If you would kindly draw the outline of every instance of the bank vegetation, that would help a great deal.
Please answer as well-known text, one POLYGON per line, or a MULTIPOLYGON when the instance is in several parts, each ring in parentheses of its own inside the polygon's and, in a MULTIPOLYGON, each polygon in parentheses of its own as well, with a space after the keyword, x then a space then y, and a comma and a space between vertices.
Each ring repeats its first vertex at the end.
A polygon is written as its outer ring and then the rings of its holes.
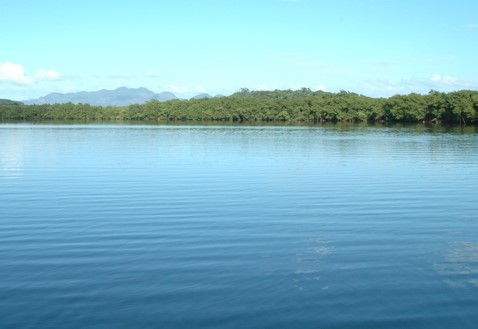
POLYGON ((92 106, 88 104, 75 104, 71 103, 61 104, 27 105, 17 102, 3 102, 0 106, 0 121, 20 120, 32 122, 39 121, 73 120, 78 121, 217 121, 244 122, 364 122, 417 123, 478 124, 478 91, 465 90, 447 93, 432 91, 425 95, 413 93, 406 95, 398 95, 387 98, 373 98, 346 91, 335 93, 315 91, 304 88, 299 90, 253 91, 242 89, 231 96, 201 99, 160 101, 152 100, 145 103, 126 106, 92 106))

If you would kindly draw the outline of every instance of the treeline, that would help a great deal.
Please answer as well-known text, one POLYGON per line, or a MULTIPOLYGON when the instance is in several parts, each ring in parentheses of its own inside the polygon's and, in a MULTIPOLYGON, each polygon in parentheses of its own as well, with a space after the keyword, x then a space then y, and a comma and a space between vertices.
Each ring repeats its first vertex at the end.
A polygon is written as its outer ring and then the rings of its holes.
POLYGON ((23 103, 21 102, 14 101, 7 99, 0 99, 0 105, 23 105, 23 103))
POLYGON ((13 120, 35 121, 66 120, 89 121, 107 120, 124 121, 216 121, 251 122, 285 121, 292 122, 337 122, 342 121, 357 122, 447 123, 478 124, 478 91, 465 90, 447 93, 432 91, 426 95, 415 94, 398 95, 387 98, 373 98, 345 91, 334 93, 320 91, 314 92, 309 89, 304 88, 299 90, 253 91, 242 89, 231 96, 205 99, 175 100, 163 102, 152 100, 143 104, 130 105, 122 107, 114 106, 103 107, 86 104, 77 104, 23 105, 22 103, 0 104, 0 121, 13 120))

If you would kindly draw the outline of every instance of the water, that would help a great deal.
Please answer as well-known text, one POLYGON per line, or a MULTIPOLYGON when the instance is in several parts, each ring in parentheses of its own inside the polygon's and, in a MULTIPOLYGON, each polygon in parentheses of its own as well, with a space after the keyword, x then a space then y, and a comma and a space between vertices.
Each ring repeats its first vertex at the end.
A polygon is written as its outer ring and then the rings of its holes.
POLYGON ((478 323, 478 134, 476 128, 378 127, 356 126, 280 127, 219 126, 72 125, 1 124, 0 137, 0 328, 131 328, 135 327, 174 328, 476 328, 478 323))

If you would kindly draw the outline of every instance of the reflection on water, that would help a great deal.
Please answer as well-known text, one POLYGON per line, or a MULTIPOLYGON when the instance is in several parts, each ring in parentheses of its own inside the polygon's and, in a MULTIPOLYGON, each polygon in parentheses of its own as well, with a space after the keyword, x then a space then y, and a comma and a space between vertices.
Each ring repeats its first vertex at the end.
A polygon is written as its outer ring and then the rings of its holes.
POLYGON ((23 165, 24 157, 24 142, 15 135, 14 134, 10 134, 6 131, 0 129, 0 140, 2 140, 0 154, 0 172, 2 175, 1 177, 7 179, 13 179, 21 177, 23 171, 24 163, 23 165))
POLYGON ((473 285, 478 287, 478 242, 452 242, 444 260, 441 262, 434 264, 434 268, 439 274, 443 276, 446 283, 454 287, 463 287, 467 285, 473 285))
POLYGON ((306 242, 309 247, 303 252, 296 254, 297 269, 295 271, 295 275, 293 279, 295 288, 302 290, 306 289, 311 284, 320 286, 320 289, 324 290, 329 288, 326 282, 321 281, 321 271, 324 270, 324 261, 325 257, 330 257, 333 252, 333 248, 331 245, 330 241, 326 241, 319 239, 310 239, 306 242), (315 282, 320 281, 322 282, 315 282))

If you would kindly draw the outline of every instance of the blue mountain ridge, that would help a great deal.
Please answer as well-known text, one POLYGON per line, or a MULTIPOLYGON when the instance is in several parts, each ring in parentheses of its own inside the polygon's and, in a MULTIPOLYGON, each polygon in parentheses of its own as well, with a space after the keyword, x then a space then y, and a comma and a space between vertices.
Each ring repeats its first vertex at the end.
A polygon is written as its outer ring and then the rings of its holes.
POLYGON ((80 103, 102 106, 124 106, 134 104, 141 104, 150 100, 155 99, 161 101, 173 100, 178 98, 173 93, 169 92, 155 93, 145 88, 133 88, 121 87, 113 90, 102 89, 104 90, 86 92, 88 91, 69 93, 51 93, 40 98, 23 101, 26 104, 45 104, 68 103, 70 102, 75 104, 80 103))

